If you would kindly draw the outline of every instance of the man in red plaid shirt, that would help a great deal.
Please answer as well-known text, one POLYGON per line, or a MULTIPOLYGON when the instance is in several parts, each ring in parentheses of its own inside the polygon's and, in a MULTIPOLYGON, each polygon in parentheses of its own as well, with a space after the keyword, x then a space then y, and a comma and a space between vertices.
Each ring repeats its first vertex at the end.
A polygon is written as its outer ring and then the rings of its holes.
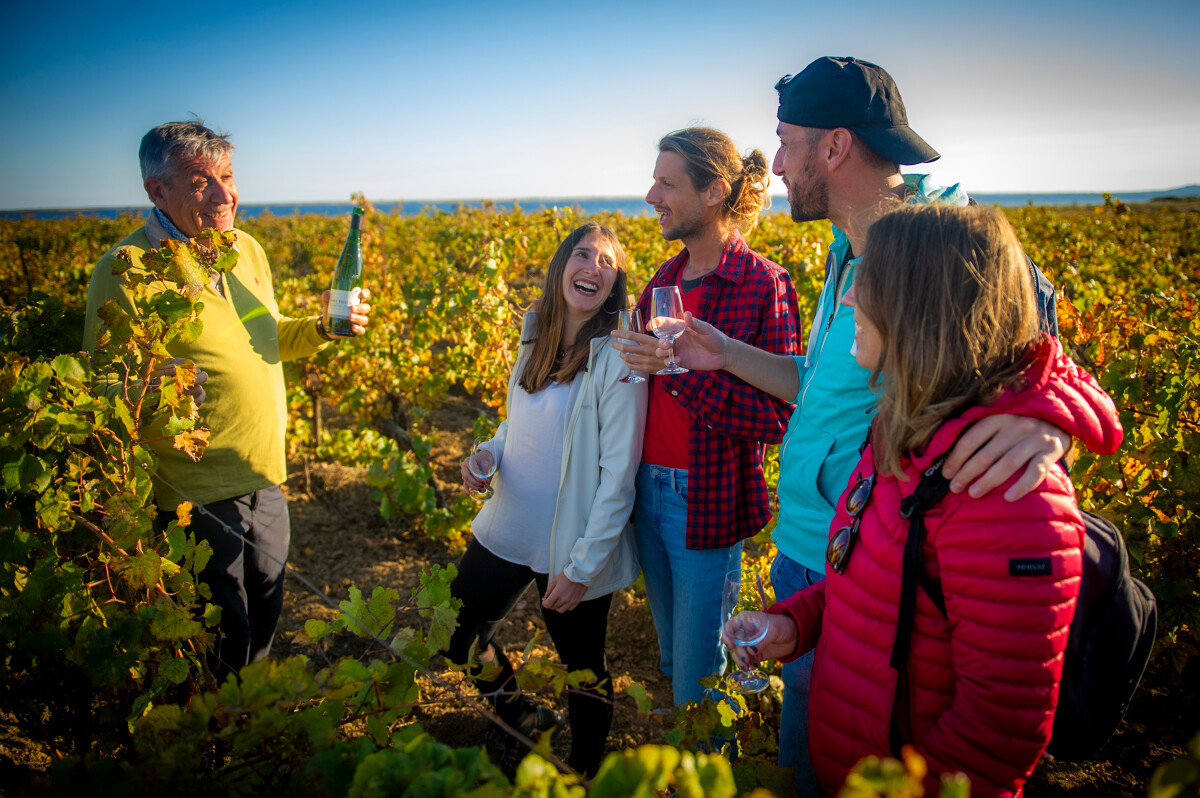
MULTIPOLYGON (((661 668, 672 681, 675 704, 701 700, 705 693, 698 680, 724 671, 725 649, 720 640, 722 582, 727 571, 740 569, 742 542, 758 532, 772 518, 763 467, 765 444, 781 442, 794 407, 722 371, 651 375, 650 397, 634 515, 639 556, 660 645, 661 668)), ((638 305, 644 320, 652 324, 654 287, 678 286, 683 310, 708 320, 728 335, 767 351, 787 355, 798 354, 798 305, 788 272, 749 249, 741 235, 753 227, 767 198, 768 164, 758 149, 743 158, 725 134, 707 128, 689 128, 663 137, 647 202, 656 209, 664 239, 682 241, 685 249, 662 265, 644 291, 638 305)), ((617 332, 614 345, 634 369, 653 372, 662 366, 653 336, 617 332)))

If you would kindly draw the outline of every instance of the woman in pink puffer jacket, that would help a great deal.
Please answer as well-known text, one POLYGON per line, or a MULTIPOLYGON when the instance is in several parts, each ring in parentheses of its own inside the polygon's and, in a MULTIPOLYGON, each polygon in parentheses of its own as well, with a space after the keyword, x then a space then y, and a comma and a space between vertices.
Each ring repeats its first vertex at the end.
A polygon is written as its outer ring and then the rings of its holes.
POLYGON ((735 650, 735 658, 791 660, 817 647, 810 698, 810 753, 824 791, 835 794, 853 765, 866 755, 891 756, 894 742, 910 743, 928 762, 931 795, 942 773, 962 771, 971 779, 972 795, 1018 795, 1050 738, 1067 635, 1079 589, 1083 527, 1070 478, 1059 468, 1028 494, 1010 503, 999 489, 979 498, 951 493, 926 513, 923 557, 928 575, 941 583, 946 616, 920 588, 907 667, 900 673, 888 664, 897 635, 903 552, 910 524, 900 516, 900 502, 914 490, 922 472, 950 448, 968 426, 994 413, 1024 415, 1051 421, 1102 455, 1116 451, 1123 435, 1113 404, 1092 378, 1064 356, 1056 339, 1040 335, 1025 258, 1012 228, 998 210, 931 206, 907 208, 885 216, 873 225, 855 284, 843 301, 855 308, 857 360, 873 371, 872 385, 881 394, 870 441, 840 503, 831 531, 827 578, 769 608, 769 637, 752 650, 735 650))

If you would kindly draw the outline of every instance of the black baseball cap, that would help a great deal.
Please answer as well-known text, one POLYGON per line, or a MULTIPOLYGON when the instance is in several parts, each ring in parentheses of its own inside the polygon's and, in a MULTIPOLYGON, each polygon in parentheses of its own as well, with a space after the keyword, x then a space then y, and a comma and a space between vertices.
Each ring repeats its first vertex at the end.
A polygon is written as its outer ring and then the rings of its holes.
POLYGON ((904 104, 895 83, 889 74, 877 65, 850 57, 822 57, 812 62, 800 74, 784 76, 776 85, 780 103, 777 116, 780 121, 804 127, 849 129, 880 155, 898 164, 914 164, 935 161, 941 156, 909 128, 904 104))

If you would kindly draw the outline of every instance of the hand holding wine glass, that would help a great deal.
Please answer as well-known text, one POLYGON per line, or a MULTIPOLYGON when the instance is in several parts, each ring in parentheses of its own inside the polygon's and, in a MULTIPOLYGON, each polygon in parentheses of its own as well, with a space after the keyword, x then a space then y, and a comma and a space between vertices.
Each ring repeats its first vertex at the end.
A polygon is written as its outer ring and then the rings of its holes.
MULTIPOLYGON (((659 338, 672 343, 684 332, 683 305, 678 286, 658 286, 653 289, 650 326, 653 333, 659 338)), ((685 373, 689 370, 675 363, 673 349, 667 366, 654 373, 659 375, 685 373)))
MULTIPOLYGON (((763 610, 763 594, 757 572, 738 570, 729 571, 725 576, 722 595, 723 634, 732 644, 731 649, 754 647, 766 638, 769 628, 769 618, 763 610)), ((769 680, 760 670, 739 667, 725 677, 727 690, 740 694, 750 694, 760 692, 767 687, 769 680)), ((746 660, 746 652, 735 652, 735 660, 742 662, 746 660)))
POLYGON ((471 453, 466 462, 463 474, 464 478, 464 484, 472 498, 478 501, 484 501, 494 496, 494 490, 489 482, 498 469, 494 455, 485 445, 489 442, 489 438, 479 437, 474 440, 471 453))
MULTIPOLYGON (((643 333, 640 311, 636 309, 619 311, 618 322, 618 330, 643 333)), ((644 382, 646 378, 641 374, 636 372, 630 367, 626 376, 620 379, 621 383, 634 384, 644 382)))

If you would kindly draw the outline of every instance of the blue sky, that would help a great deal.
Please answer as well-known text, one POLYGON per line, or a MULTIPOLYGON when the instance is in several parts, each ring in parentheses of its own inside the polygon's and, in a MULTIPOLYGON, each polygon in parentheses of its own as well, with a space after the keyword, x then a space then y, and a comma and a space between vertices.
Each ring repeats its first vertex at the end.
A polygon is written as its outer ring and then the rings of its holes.
POLYGON ((723 129, 741 147, 775 155, 775 81, 822 55, 853 55, 883 65, 898 82, 913 128, 944 155, 941 161, 923 170, 977 192, 1149 190, 1200 182, 1200 2, 1055 1, 818 3, 774 0, 603 3, 384 2, 261 3, 245 10, 228 3, 189 13, 181 3, 17 3, 8 8, 0 40, 0 209, 146 205, 135 157, 140 136, 154 124, 196 115, 232 134, 242 203, 344 201, 356 190, 375 200, 642 195, 648 187, 659 135, 698 122, 723 129))

